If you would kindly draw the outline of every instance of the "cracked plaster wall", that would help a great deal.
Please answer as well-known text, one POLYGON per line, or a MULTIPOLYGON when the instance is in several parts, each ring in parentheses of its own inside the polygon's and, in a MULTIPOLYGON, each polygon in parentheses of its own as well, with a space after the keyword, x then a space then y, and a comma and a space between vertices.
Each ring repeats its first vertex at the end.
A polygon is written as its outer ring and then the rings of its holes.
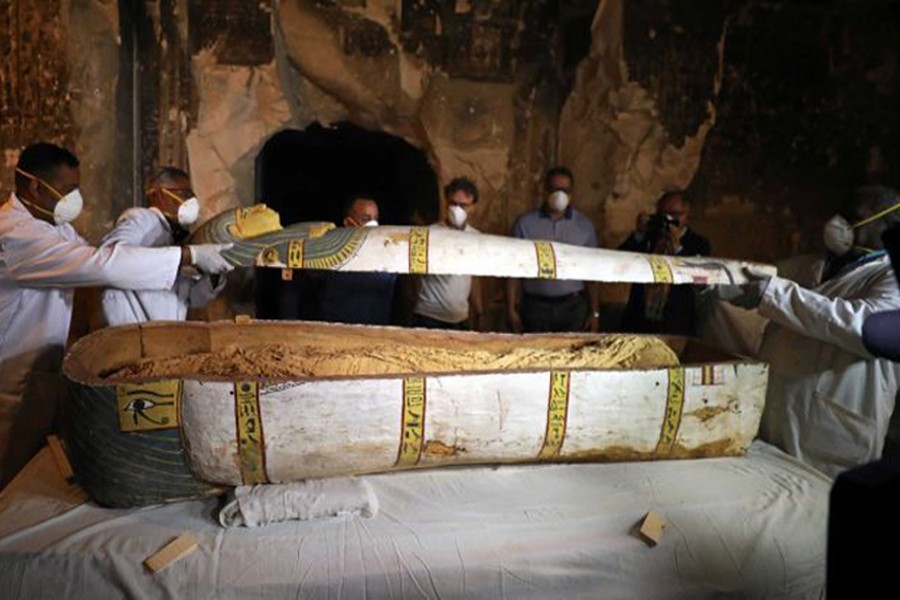
POLYGON ((94 0, 0 0, 0 146, 4 155, 0 170, 0 193, 5 198, 13 189, 14 168, 22 147, 38 140, 47 140, 69 147, 78 155, 82 165, 82 187, 85 199, 85 212, 75 224, 91 238, 110 226, 114 217, 110 199, 115 192, 111 166, 115 160, 114 146, 116 121, 114 100, 118 52, 115 2, 94 0))
MULTIPOLYGON (((158 95, 140 115, 145 145, 139 158, 142 173, 165 161, 190 167, 207 216, 228 206, 255 201, 253 163, 264 142, 280 129, 345 121, 391 133, 424 150, 442 183, 457 174, 472 176, 484 192, 475 219, 485 231, 505 232, 518 214, 538 204, 542 171, 551 163, 569 163, 577 174, 577 204, 595 220, 605 245, 615 245, 627 234, 638 211, 649 209, 662 190, 686 187, 693 198, 695 227, 711 237, 718 254, 771 260, 798 251, 816 249, 819 223, 842 202, 842 190, 862 181, 897 182, 899 127, 897 111, 898 8, 889 0, 828 4, 748 1, 696 2, 653 0, 582 2, 592 16, 590 46, 570 83, 563 69, 553 2, 427 2, 439 17, 417 14, 437 35, 423 35, 402 9, 414 5, 402 0, 333 1, 275 0, 249 4, 223 0, 206 3, 202 15, 191 14, 187 0, 161 0, 150 5, 150 39, 142 42, 156 69, 146 73, 158 95), (454 21, 479 32, 468 55, 432 40, 452 34, 454 21), (510 32, 512 37, 496 47, 477 45, 510 32), (537 23, 551 23, 530 38, 521 34, 537 23), (203 44, 193 39, 202 28, 203 44)), ((113 0, 0 0, 2 110, 0 188, 8 194, 18 147, 41 137, 72 146, 82 159, 87 212, 80 225, 95 240, 132 196, 131 170, 115 171, 122 161, 121 135, 132 126, 131 115, 115 102, 123 67, 120 3, 113 0)))

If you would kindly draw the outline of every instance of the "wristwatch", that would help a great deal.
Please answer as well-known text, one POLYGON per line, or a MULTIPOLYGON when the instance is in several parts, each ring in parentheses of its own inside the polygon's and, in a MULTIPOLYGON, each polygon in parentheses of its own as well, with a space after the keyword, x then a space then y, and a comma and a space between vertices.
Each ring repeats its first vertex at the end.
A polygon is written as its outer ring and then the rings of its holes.
POLYGON ((593 317, 595 318, 599 318, 600 316, 600 312, 598 311, 594 311, 592 314, 593 317))

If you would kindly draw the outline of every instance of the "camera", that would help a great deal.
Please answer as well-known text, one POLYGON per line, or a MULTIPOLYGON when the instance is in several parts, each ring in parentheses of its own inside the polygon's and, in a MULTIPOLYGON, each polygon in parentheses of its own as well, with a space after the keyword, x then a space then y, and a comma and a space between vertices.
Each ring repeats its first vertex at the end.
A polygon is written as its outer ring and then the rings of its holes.
POLYGON ((681 221, 676 217, 664 212, 657 212, 650 216, 647 222, 647 237, 651 240, 657 240, 662 236, 668 234, 668 226, 678 227, 681 221))

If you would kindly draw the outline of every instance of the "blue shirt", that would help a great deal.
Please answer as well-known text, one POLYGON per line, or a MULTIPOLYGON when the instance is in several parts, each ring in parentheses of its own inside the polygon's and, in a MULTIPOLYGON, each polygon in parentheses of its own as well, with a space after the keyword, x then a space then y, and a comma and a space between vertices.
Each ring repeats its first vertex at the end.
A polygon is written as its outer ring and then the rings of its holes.
MULTIPOLYGON (((519 217, 512 229, 512 236, 523 239, 544 240, 595 248, 598 246, 596 232, 592 221, 582 213, 569 206, 561 219, 553 219, 544 207, 524 214, 519 217)), ((582 291, 584 287, 584 281, 560 280, 523 279, 522 283, 523 291, 527 294, 548 297, 558 297, 582 291)))
POLYGON ((352 272, 325 272, 322 278, 318 304, 318 318, 324 321, 356 324, 387 325, 391 324, 391 315, 396 275, 392 273, 352 272))

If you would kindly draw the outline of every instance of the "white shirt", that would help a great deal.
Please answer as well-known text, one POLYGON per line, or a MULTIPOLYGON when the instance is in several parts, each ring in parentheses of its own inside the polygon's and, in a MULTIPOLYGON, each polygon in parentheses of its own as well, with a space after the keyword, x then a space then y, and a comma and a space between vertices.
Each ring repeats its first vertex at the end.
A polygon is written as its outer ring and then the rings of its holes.
MULTIPOLYGON (((100 300, 107 325, 114 326, 158 320, 185 321, 189 307, 201 308, 214 298, 227 281, 223 275, 219 287, 214 288, 209 276, 202 275, 192 267, 183 267, 174 285, 168 290, 138 290, 105 289, 100 300)), ((174 238, 171 226, 162 213, 154 208, 133 208, 124 212, 119 218, 114 229, 104 237, 100 247, 109 247, 121 244, 154 248, 174 245, 174 238)))
MULTIPOLYGON (((9 477, 19 465, 11 465, 5 460, 11 443, 10 431, 22 407, 21 397, 29 373, 37 371, 58 372, 70 325, 74 287, 84 286, 109 286, 134 289, 169 289, 174 283, 181 257, 180 248, 145 249, 122 246, 95 248, 82 239, 69 224, 55 226, 33 217, 14 194, 0 208, 0 465, 7 464, 6 471, 0 466, 0 482, 9 477)), ((29 431, 17 423, 15 438, 16 446, 30 447, 43 442, 34 438, 44 432, 29 431)))
MULTIPOLYGON (((467 319, 469 315, 469 299, 472 281, 471 276, 459 275, 425 275, 423 280, 413 313, 448 323, 459 323, 467 319)), ((463 231, 467 232, 478 233, 476 229, 467 224, 463 231)), ((447 225, 438 222, 430 227, 449 229, 447 225)))

